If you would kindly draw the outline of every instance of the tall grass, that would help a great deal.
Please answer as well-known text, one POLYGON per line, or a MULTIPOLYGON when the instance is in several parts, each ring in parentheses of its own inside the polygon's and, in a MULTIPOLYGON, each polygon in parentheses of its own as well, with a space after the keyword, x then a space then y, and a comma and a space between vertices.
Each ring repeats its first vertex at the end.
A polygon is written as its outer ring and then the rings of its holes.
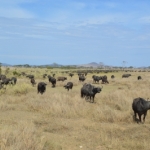
MULTIPOLYGON (((5 150, 12 150, 16 149, 21 150, 59 150, 63 149, 70 150, 75 150, 80 149, 89 150, 110 149, 117 150, 135 149, 139 150, 143 149, 148 150, 150 145, 149 142, 149 126, 150 122, 149 111, 147 115, 145 124, 138 124, 133 121, 133 116, 132 103, 133 99, 137 97, 150 98, 150 76, 148 72, 142 73, 139 74, 144 78, 140 81, 137 81, 138 72, 131 72, 132 76, 127 79, 122 78, 122 72, 117 72, 113 73, 116 78, 112 80, 110 77, 111 73, 107 73, 109 84, 103 85, 102 91, 95 96, 95 103, 91 103, 80 97, 80 89, 84 83, 93 83, 92 76, 94 74, 88 74, 85 82, 83 83, 79 82, 76 74, 71 78, 66 74, 60 73, 58 69, 55 77, 62 75, 67 76, 68 80, 64 82, 56 82, 56 88, 52 88, 47 78, 43 80, 42 75, 47 72, 43 69, 36 68, 32 73, 30 69, 21 68, 18 72, 24 71, 35 75, 35 79, 37 83, 42 81, 47 83, 46 92, 42 95, 37 93, 37 84, 34 88, 31 84, 30 80, 25 77, 19 77, 16 85, 12 86, 7 86, 5 90, 0 91, 0 145, 0 149, 5 150), (74 87, 69 92, 63 87, 68 81, 72 81, 74 83, 74 87)), ((99 84, 92 84, 95 86, 102 86, 100 82, 99 84)), ((50 70, 47 74, 51 74, 50 70)), ((9 75, 11 76, 11 71, 9 75)), ((99 75, 104 75, 100 73, 99 75)))
POLYGON ((4 127, 2 131, 0 133, 0 137, 1 141, 0 148, 4 150, 8 150, 6 149, 13 150, 17 149, 20 150, 39 150, 43 149, 44 145, 44 143, 42 143, 42 136, 40 140, 40 137, 38 132, 32 123, 26 122, 19 122, 16 126, 10 127, 4 127))

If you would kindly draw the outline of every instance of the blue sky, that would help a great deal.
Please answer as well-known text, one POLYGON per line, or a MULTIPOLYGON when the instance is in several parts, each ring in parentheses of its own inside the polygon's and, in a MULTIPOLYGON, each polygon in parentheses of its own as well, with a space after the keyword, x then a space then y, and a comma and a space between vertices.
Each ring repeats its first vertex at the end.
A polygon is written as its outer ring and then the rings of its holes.
POLYGON ((14 65, 15 64, 26 64, 37 65, 50 64, 54 62, 65 65, 82 64, 93 62, 102 62, 107 65, 122 66, 124 60, 126 62, 126 66, 132 66, 136 67, 143 66, 150 66, 150 8, 150 0, 70 0, 4 0, 0 0, 0 62, 14 65))

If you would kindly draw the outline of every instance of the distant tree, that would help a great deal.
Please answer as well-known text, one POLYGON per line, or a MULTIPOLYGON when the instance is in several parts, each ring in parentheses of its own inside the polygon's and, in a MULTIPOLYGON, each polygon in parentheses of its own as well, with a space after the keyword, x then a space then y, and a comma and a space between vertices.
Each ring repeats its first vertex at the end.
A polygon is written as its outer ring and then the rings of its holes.
POLYGON ((103 68, 104 67, 104 63, 102 62, 99 63, 100 68, 103 68))
POLYGON ((131 69, 134 67, 132 66, 128 67, 131 69))
POLYGON ((22 66, 29 68, 32 67, 28 64, 26 64, 22 66))

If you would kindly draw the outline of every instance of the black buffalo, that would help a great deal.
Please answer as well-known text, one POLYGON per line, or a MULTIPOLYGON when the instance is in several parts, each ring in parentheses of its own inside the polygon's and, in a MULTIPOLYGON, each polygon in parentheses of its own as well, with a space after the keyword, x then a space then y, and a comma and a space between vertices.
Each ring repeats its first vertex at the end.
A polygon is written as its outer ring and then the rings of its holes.
POLYGON ((124 74, 123 73, 122 78, 127 78, 131 76, 131 74, 124 74))
POLYGON ((136 120, 136 116, 138 113, 139 121, 140 123, 141 121, 141 116, 144 115, 143 118, 143 123, 145 120, 145 118, 147 114, 147 110, 149 110, 150 108, 150 101, 146 101, 145 99, 138 97, 140 98, 135 98, 133 101, 132 106, 133 112, 134 110, 134 116, 136 120))
POLYGON ((103 76, 102 77, 102 84, 109 83, 107 79, 107 76, 105 75, 103 76))
POLYGON ((84 75, 87 76, 88 73, 86 71, 84 75))
POLYGON ((1 83, 3 85, 13 84, 10 78, 5 78, 7 79, 3 79, 1 83))
POLYGON ((67 77, 59 77, 58 76, 57 81, 62 81, 67 80, 67 77))
POLYGON ((73 73, 69 73, 70 78, 71 77, 75 75, 73 73))
POLYGON ((80 75, 79 77, 79 81, 80 81, 84 82, 86 78, 85 77, 80 75))
POLYGON ((143 78, 140 76, 138 76, 137 79, 140 80, 143 78))
POLYGON ((84 98, 85 96, 85 99, 89 99, 90 97, 90 103, 91 101, 91 97, 93 100, 92 102, 94 102, 94 99, 96 94, 96 93, 100 93, 102 89, 103 88, 98 87, 94 87, 93 85, 85 83, 81 89, 81 97, 84 98))
POLYGON ((49 74, 48 79, 50 83, 51 81, 52 87, 54 87, 56 86, 56 80, 53 76, 52 78, 49 74))
POLYGON ((94 75, 92 76, 93 80, 94 83, 99 83, 99 80, 102 80, 102 77, 94 75))
POLYGON ((69 82, 64 86, 66 90, 67 88, 69 92, 69 89, 72 89, 73 87, 73 83, 71 82, 69 82))
POLYGON ((43 78, 46 78, 47 74, 43 74, 43 78))
POLYGON ((84 73, 78 73, 78 76, 84 76, 84 73))
POLYGON ((34 75, 27 75, 25 76, 29 78, 29 79, 34 78, 34 75))
POLYGON ((33 87, 36 83, 34 78, 33 78, 31 78, 30 81, 33 87))
POLYGON ((114 79, 116 77, 113 75, 111 75, 111 79, 114 79))
POLYGON ((17 82, 17 78, 16 77, 12 77, 11 80, 11 81, 14 86, 17 82))
POLYGON ((21 72, 22 77, 23 76, 26 76, 26 73, 25 72, 21 72))
POLYGON ((43 82, 39 82, 37 88, 37 92, 43 94, 46 90, 46 86, 47 84, 43 82))

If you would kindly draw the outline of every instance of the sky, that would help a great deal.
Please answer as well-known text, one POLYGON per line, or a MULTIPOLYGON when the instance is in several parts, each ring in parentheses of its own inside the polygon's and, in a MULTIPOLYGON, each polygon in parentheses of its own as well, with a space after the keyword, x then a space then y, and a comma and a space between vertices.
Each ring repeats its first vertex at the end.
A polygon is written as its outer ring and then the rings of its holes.
POLYGON ((117 66, 122 66, 122 65, 135 67, 150 66, 150 0, 0 0, 0 62, 15 65, 19 64, 42 65, 56 63, 64 65, 73 65, 86 64, 91 62, 102 63, 106 65, 117 66))

